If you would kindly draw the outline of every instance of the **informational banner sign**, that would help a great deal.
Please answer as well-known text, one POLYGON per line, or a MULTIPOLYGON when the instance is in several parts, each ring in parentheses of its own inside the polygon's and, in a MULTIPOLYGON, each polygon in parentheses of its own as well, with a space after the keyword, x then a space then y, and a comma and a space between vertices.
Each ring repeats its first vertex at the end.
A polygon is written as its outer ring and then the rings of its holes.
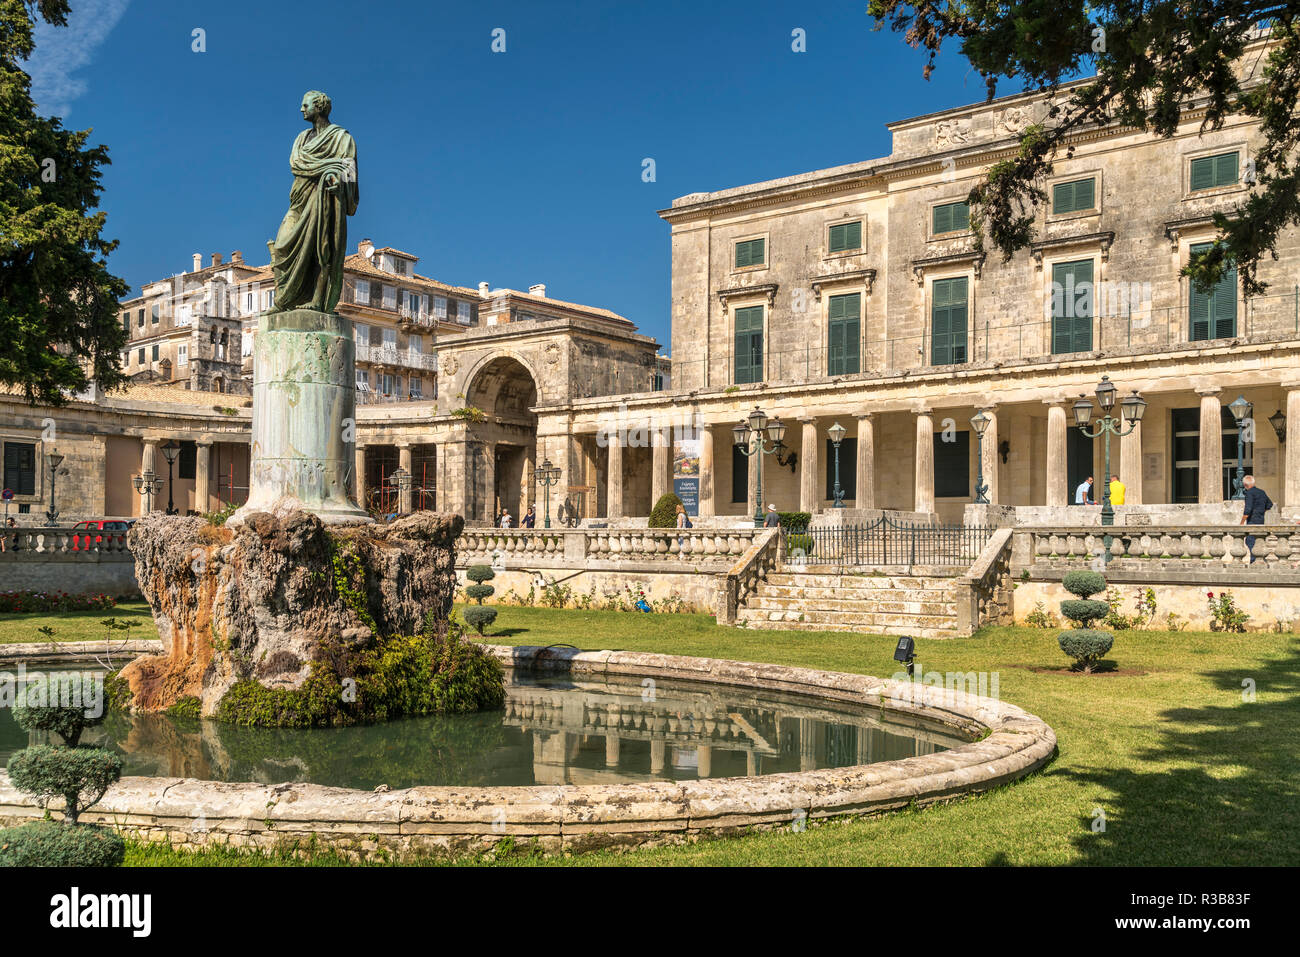
POLYGON ((694 517, 699 515, 699 442, 698 438, 678 438, 674 445, 673 468, 673 491, 681 500, 688 515, 694 517))

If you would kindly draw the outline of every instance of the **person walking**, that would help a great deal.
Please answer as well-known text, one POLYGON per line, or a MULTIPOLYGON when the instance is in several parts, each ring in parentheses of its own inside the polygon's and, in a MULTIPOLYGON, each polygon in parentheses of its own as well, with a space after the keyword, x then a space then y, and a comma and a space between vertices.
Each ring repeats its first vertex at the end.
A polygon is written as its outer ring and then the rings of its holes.
POLYGON ((504 529, 510 528, 512 520, 508 510, 503 510, 501 516, 500 523, 500 527, 504 529))
POLYGON ((1096 503, 1092 500, 1093 476, 1089 476, 1076 488, 1074 502, 1078 505, 1092 505, 1096 503))
POLYGON ((522 527, 530 529, 535 528, 536 523, 535 506, 530 505, 527 509, 526 513, 522 520, 522 527))
POLYGON ((770 503, 767 507, 767 513, 764 522, 764 527, 779 527, 780 523, 779 516, 774 505, 770 503))
MULTIPOLYGON (((692 525, 683 504, 679 503, 676 507, 675 525, 678 530, 689 529, 692 525)), ((679 557, 685 553, 682 550, 684 546, 684 536, 679 535, 677 539, 679 547, 679 557)))
MULTIPOLYGON (((1253 475, 1246 475, 1242 481, 1245 489, 1244 498, 1244 513, 1240 524, 1251 525, 1264 525, 1266 512, 1272 508, 1273 504, 1267 494, 1261 489, 1256 487, 1253 475)), ((1247 555, 1243 562, 1251 564, 1256 561, 1253 551, 1257 536, 1247 535, 1245 539, 1247 555)))
POLYGON ((1118 474, 1112 474, 1109 489, 1110 503, 1113 505, 1121 505, 1125 503, 1126 486, 1121 482, 1118 474))

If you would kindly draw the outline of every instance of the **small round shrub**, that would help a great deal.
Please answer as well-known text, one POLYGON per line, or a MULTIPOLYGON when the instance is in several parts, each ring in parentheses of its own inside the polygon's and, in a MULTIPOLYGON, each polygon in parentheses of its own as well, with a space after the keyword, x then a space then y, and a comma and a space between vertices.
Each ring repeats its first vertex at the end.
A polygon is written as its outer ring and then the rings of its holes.
POLYGON ((466 576, 469 580, 479 584, 489 581, 495 578, 495 572, 490 565, 481 564, 477 564, 468 567, 466 571, 466 576))
POLYGON ((481 605, 484 599, 492 596, 495 592, 494 586, 483 584, 475 584, 465 587, 466 595, 481 605))
POLYGON ((1105 591, 1106 587, 1105 576, 1097 571, 1079 571, 1071 571, 1064 576, 1063 585, 1066 590, 1081 599, 1087 599, 1092 595, 1105 591))
POLYGON ((1113 646, 1113 637, 1112 633, 1091 629, 1073 629, 1061 633, 1058 642, 1062 650, 1069 656, 1075 659, 1075 668, 1090 674, 1096 664, 1113 646))
POLYGON ((683 504, 680 498, 672 492, 662 495, 652 508, 648 523, 648 528, 676 528, 676 506, 683 504))
POLYGON ((1107 602, 1099 600, 1083 600, 1077 599, 1061 601, 1060 606, 1061 612, 1067 620, 1084 623, 1085 627, 1093 621, 1106 618, 1110 612, 1110 607, 1107 602))
POLYGON ((63 798, 65 802, 64 815, 74 824, 82 810, 98 801, 110 785, 121 778, 122 762, 119 756, 103 749, 84 747, 53 747, 46 745, 35 745, 15 753, 9 760, 8 771, 11 782, 18 789, 34 796, 38 805, 44 808, 53 798, 63 798))
POLYGON ((479 635, 484 635, 484 629, 492 624, 497 616, 497 611, 494 607, 478 605, 469 607, 464 610, 463 616, 466 623, 475 628, 479 635))
POLYGON ((125 852, 125 843, 119 835, 105 828, 91 825, 71 824, 42 820, 12 828, 0 830, 0 867, 113 867, 122 865, 125 852))

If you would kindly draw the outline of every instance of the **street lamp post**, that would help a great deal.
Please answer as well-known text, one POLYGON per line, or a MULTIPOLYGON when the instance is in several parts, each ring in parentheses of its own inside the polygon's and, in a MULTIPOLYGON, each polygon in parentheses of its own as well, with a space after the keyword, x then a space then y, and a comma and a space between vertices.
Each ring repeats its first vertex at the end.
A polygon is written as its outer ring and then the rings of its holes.
POLYGON ((834 449, 834 477, 833 490, 834 508, 845 508, 843 501, 843 490, 840 479, 840 465, 839 456, 840 446, 847 430, 837 422, 827 431, 834 449))
POLYGON ((407 470, 399 466, 388 476, 388 483, 397 490, 398 496, 395 513, 400 516, 402 512, 402 503, 412 485, 412 476, 407 470))
POLYGON ((163 483, 161 478, 157 477, 151 469, 147 469, 142 473, 133 477, 132 482, 134 488, 144 499, 144 515, 148 515, 152 510, 152 502, 154 495, 160 493, 163 483))
POLYGON ((1244 447, 1246 443, 1254 441, 1253 405, 1241 395, 1228 405, 1237 426, 1237 465, 1233 485, 1232 500, 1244 500, 1244 474, 1244 447))
POLYGON ((549 512, 549 493, 551 488, 558 484, 562 473, 558 466, 554 466, 547 457, 539 468, 535 470, 535 480, 546 490, 544 494, 544 528, 548 529, 552 526, 549 512))
POLYGON ((982 440, 991 421, 991 417, 982 409, 970 420, 977 437, 977 477, 974 504, 989 504, 988 496, 989 486, 985 483, 982 467, 982 440))
POLYGON ((165 512, 168 516, 177 514, 173 499, 173 467, 181 447, 175 440, 171 439, 161 446, 161 450, 168 464, 168 476, 167 480, 168 496, 168 504, 165 512))
POLYGON ((58 518, 59 513, 56 506, 55 490, 57 469, 65 457, 54 450, 44 456, 46 463, 50 470, 50 505, 46 513, 47 520, 51 526, 58 518))
MULTIPOLYGON (((1092 403, 1085 397, 1081 397, 1073 406, 1075 423, 1089 439, 1105 435, 1105 472, 1103 476, 1103 503, 1101 522, 1103 526, 1114 526, 1114 513, 1110 497, 1110 477, 1111 473, 1110 444, 1111 434, 1120 437, 1132 433, 1142 418, 1147 403, 1135 390, 1121 401, 1121 417, 1112 416, 1111 412, 1115 406, 1117 389, 1104 375, 1095 392, 1103 417, 1097 420, 1095 430, 1089 431, 1088 426, 1092 413, 1092 403), (1128 423, 1128 429, 1123 428, 1123 421, 1128 423)), ((1108 532, 1104 537, 1105 563, 1110 563, 1113 538, 1108 532)))
POLYGON ((767 415, 756 407, 747 418, 733 427, 733 439, 735 447, 748 457, 757 456, 757 493, 756 510, 754 515, 755 527, 763 526, 762 501, 762 455, 775 454, 778 465, 789 465, 789 458, 784 456, 785 446, 783 442, 785 427, 779 418, 768 419, 767 415))

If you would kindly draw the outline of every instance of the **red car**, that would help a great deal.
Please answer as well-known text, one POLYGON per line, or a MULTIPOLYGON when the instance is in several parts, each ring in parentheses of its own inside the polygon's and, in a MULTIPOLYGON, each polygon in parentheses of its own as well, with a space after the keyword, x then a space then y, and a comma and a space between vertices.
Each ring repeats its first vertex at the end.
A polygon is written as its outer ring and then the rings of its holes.
POLYGON ((127 521, 115 520, 88 520, 77 523, 74 527, 71 550, 91 550, 92 546, 99 546, 107 535, 109 541, 122 541, 129 527, 127 521), (93 538, 87 533, 91 530, 99 531, 106 534, 96 534, 93 538), (82 530, 84 534, 77 534, 78 530, 82 530))

